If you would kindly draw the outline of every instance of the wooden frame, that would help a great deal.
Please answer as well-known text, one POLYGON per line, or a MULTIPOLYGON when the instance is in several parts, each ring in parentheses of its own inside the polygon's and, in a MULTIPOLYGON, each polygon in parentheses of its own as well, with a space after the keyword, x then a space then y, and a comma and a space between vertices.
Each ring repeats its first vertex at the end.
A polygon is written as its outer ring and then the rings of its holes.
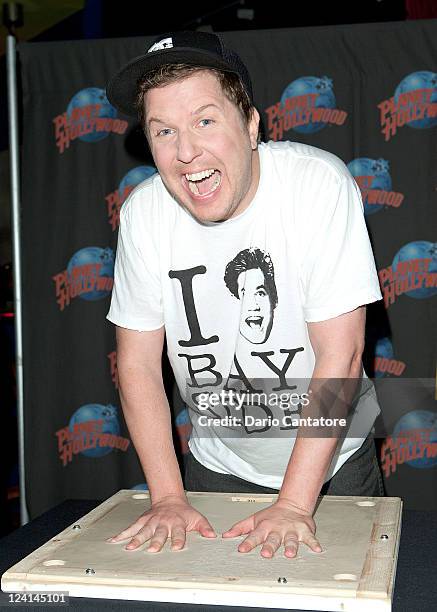
MULTIPOLYGON (((259 547, 248 554, 238 553, 237 546, 242 537, 230 539, 206 539, 195 533, 188 534, 186 548, 181 551, 170 551, 167 545, 161 553, 146 553, 146 544, 134 551, 124 550, 125 543, 111 544, 105 540, 125 528, 150 505, 149 493, 123 489, 8 570, 1 578, 2 591, 67 591, 70 596, 247 606, 255 607, 365 612, 390 610, 399 543, 402 503, 399 498, 321 497, 315 515, 319 536, 324 551, 318 555, 302 544, 295 559, 284 558, 283 550, 270 559, 261 558, 259 547)), ((277 496, 215 493, 187 493, 190 503, 208 517, 219 535, 237 521, 271 504, 277 496)))

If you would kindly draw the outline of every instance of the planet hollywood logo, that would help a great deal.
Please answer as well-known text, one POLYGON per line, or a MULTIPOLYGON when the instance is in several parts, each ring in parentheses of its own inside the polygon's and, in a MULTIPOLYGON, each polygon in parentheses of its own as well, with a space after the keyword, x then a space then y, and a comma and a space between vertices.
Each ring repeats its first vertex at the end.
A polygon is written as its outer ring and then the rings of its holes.
POLYGON ((72 299, 78 297, 87 301, 95 301, 105 298, 110 295, 113 286, 114 266, 114 254, 112 248, 103 248, 92 246, 81 249, 74 254, 67 265, 67 269, 51 277, 55 284, 56 300, 61 311, 70 304, 72 299))
POLYGON ((344 124, 348 115, 346 111, 336 108, 336 101, 333 89, 333 80, 326 76, 320 77, 306 76, 292 81, 284 90, 280 101, 266 109, 269 137, 273 140, 279 140, 283 138, 284 134, 290 130, 304 134, 317 132, 329 125, 335 125, 339 126, 344 124))
POLYGON ((424 299, 437 295, 437 244, 426 241, 416 241, 404 245, 394 257, 392 265, 378 271, 381 289, 383 293, 385 306, 387 308, 393 304, 398 297, 404 294, 410 297, 418 299, 424 299))
POLYGON ((403 362, 395 359, 393 347, 389 338, 383 337, 378 340, 375 347, 374 372, 375 378, 381 378, 389 375, 396 376, 400 376, 404 371, 407 365, 403 362))
POLYGON ((110 453, 115 449, 126 452, 130 444, 130 440, 120 436, 120 427, 117 414, 117 408, 111 405, 87 404, 80 407, 72 416, 67 426, 59 430, 55 434, 57 438, 59 457, 64 467, 73 460, 73 457, 79 454, 92 458, 100 458, 110 453))
POLYGON ((398 466, 405 464, 413 468, 424 469, 435 467, 437 463, 437 414, 427 410, 416 410, 407 413, 398 421, 391 436, 387 437, 381 448, 381 465, 386 479, 396 472, 398 466))
POLYGON ((404 199, 404 194, 398 192, 392 191, 392 180, 389 171, 389 162, 383 159, 357 158, 350 162, 347 166, 349 170, 354 177, 361 191, 364 207, 364 212, 366 216, 377 212, 385 208, 399 208, 404 199))
POLYGON ((78 91, 70 101, 65 112, 57 116, 53 120, 55 131, 55 140, 60 154, 70 147, 70 143, 77 139, 88 143, 97 142, 105 138, 111 133, 124 134, 128 126, 128 122, 117 118, 117 111, 109 102, 106 96, 105 90, 95 87, 91 87, 78 91))
POLYGON ((119 225, 119 215, 121 206, 134 188, 139 184, 157 173, 156 167, 151 166, 139 166, 132 169, 124 176, 116 190, 106 196, 105 198, 107 205, 108 221, 111 226, 113 231, 115 231, 119 225))
POLYGON ((424 129, 431 128, 437 125, 437 73, 429 71, 417 71, 406 76, 398 85, 392 97, 379 103, 381 131, 384 135, 386 142, 396 135, 398 128, 405 126, 418 129, 424 129))
POLYGON ((107 356, 107 357, 109 361, 110 373, 112 381, 116 389, 120 388, 119 387, 118 371, 117 364, 117 356, 116 351, 111 351, 107 356))

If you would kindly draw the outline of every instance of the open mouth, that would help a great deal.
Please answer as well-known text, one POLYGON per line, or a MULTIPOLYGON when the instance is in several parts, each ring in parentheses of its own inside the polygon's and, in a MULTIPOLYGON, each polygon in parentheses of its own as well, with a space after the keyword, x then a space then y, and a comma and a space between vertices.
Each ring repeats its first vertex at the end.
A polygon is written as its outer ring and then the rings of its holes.
POLYGON ((193 195, 198 196, 207 196, 213 193, 220 186, 221 180, 221 174, 219 170, 213 169, 208 169, 195 173, 184 175, 187 181, 188 186, 193 195))
POLYGON ((263 317, 259 316, 252 316, 245 319, 246 324, 252 329, 257 328, 257 329, 261 328, 262 323, 263 321, 263 317))

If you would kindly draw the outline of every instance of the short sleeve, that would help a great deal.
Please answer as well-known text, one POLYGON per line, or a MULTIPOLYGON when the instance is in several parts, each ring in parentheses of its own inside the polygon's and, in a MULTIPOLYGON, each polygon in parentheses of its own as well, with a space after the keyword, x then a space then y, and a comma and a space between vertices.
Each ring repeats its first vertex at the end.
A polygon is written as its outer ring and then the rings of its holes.
POLYGON ((120 214, 120 224, 114 273, 114 285, 112 293, 110 308, 107 319, 118 326, 139 331, 151 331, 163 326, 163 315, 158 256, 151 237, 151 228, 148 232, 146 220, 140 208, 148 203, 140 200, 140 195, 136 195, 123 205, 120 214))
POLYGON ((313 178, 309 196, 303 204, 300 220, 300 238, 301 262, 300 275, 303 298, 305 321, 312 322, 326 320, 351 311, 360 306, 382 299, 373 255, 364 217, 363 206, 358 186, 345 167, 341 173, 337 168, 331 170, 324 162, 326 168, 313 178))

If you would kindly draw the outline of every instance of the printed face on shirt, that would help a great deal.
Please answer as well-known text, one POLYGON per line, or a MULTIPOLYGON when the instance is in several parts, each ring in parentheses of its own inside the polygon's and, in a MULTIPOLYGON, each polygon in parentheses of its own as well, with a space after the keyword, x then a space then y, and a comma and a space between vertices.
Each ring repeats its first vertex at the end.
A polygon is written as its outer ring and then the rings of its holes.
POLYGON ((240 332, 242 336, 252 343, 257 344, 263 343, 268 338, 273 322, 273 310, 270 297, 266 288, 264 274, 260 268, 256 268, 240 273, 238 280, 238 294, 242 304, 241 309, 240 328, 240 332))
POLYGON ((256 192, 259 180, 259 158, 257 148, 259 114, 255 111, 249 124, 245 122, 238 108, 226 97, 216 76, 211 72, 203 70, 179 81, 148 91, 144 98, 146 131, 156 166, 167 189, 177 202, 201 222, 226 220, 239 214, 248 207, 256 192))

